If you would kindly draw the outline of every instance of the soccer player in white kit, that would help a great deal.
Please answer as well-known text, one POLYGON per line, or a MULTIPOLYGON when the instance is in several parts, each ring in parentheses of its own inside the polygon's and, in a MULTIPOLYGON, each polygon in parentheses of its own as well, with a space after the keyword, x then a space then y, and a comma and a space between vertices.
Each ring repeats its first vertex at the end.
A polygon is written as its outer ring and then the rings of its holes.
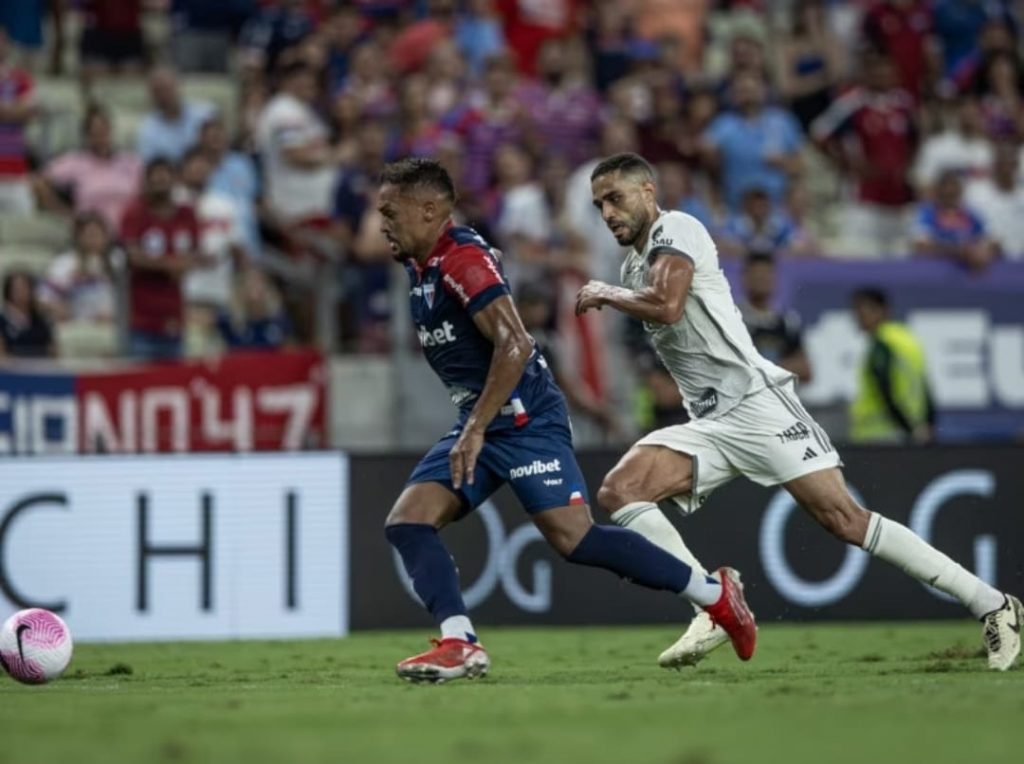
MULTIPOLYGON (((687 214, 657 208, 654 170, 641 156, 626 153, 604 159, 591 174, 593 202, 618 244, 628 248, 622 268, 622 288, 592 280, 577 293, 576 313, 609 306, 642 321, 650 341, 681 392, 692 421, 652 432, 633 446, 605 478, 597 499, 615 523, 640 533, 698 570, 704 570, 656 504, 671 497, 686 514, 700 508, 713 490, 740 474, 764 486, 783 485, 813 518, 840 540, 859 546, 917 579, 952 595, 981 620, 990 669, 1010 669, 1021 651, 1020 631, 1024 610, 1018 598, 998 591, 898 523, 860 506, 845 487, 839 457, 825 432, 809 416, 795 394, 795 377, 757 354, 719 265, 715 244, 703 225, 687 214)), ((659 657, 664 667, 692 665, 729 638, 702 612, 694 618, 685 634, 659 657)))

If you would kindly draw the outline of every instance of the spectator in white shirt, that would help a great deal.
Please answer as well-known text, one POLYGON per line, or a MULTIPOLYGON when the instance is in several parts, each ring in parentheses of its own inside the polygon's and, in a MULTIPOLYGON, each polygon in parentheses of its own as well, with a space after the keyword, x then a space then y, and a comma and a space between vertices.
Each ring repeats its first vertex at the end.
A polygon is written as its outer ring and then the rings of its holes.
POLYGON ((976 179, 967 184, 964 201, 982 220, 989 234, 998 246, 1003 257, 1017 261, 1024 261, 1024 186, 1017 182, 1020 163, 1020 149, 1014 141, 1006 140, 995 143, 990 177, 976 179))
POLYGON ((266 201, 270 212, 285 227, 323 224, 329 220, 336 171, 333 165, 327 127, 312 107, 318 91, 316 79, 312 71, 302 62, 294 62, 283 69, 280 90, 267 104, 259 116, 256 131, 256 145, 262 157, 266 189, 266 201))
POLYGON ((923 143, 912 173, 913 181, 920 195, 928 195, 944 170, 958 170, 967 178, 987 175, 991 161, 991 147, 984 130, 983 117, 978 103, 973 96, 962 96, 951 104, 955 124, 928 138, 923 143))
POLYGON ((116 308, 116 296, 111 263, 116 259, 111 233, 102 215, 97 212, 84 212, 74 220, 72 249, 57 256, 50 264, 38 288, 38 297, 43 308, 54 321, 65 322, 109 323, 114 320, 116 308))
POLYGON ((184 280, 184 298, 191 307, 210 308, 213 316, 231 303, 235 272, 247 262, 245 233, 238 204, 228 195, 209 187, 208 183, 213 167, 206 152, 198 146, 187 152, 181 166, 181 186, 177 191, 179 203, 193 205, 199 225, 200 235, 200 251, 208 265, 189 271, 184 280))

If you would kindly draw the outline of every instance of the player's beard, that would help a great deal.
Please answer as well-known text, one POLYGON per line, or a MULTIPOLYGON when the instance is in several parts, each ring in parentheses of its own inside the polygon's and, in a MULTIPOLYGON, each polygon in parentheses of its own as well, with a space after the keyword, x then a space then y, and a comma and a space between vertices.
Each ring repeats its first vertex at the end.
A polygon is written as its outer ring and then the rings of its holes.
POLYGON ((644 231, 648 222, 644 213, 640 212, 628 222, 622 220, 621 225, 625 226, 627 230, 627 236, 623 238, 616 236, 616 240, 619 245, 625 247, 630 247, 635 245, 642 231, 644 231))

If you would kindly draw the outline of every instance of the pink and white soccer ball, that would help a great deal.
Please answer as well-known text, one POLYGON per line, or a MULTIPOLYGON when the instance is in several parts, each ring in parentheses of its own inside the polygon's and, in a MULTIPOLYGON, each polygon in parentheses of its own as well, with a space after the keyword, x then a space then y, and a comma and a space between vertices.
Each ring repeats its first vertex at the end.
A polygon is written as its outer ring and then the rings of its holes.
POLYGON ((71 634, 63 619, 46 609, 33 608, 15 612, 0 628, 0 663, 13 678, 20 682, 28 684, 41 684, 57 679, 65 671, 72 657, 73 645, 71 634))

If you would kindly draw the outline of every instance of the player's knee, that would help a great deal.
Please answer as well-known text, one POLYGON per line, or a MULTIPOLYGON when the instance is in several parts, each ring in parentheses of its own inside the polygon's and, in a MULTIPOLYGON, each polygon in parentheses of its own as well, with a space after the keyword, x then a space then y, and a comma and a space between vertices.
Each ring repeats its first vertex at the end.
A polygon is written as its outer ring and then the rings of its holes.
POLYGON ((556 515, 542 515, 535 517, 535 522, 546 542, 562 557, 568 560, 579 544, 593 526, 593 522, 588 512, 569 515, 562 514, 556 515))
POLYGON ((391 526, 401 524, 424 524, 439 527, 440 523, 436 512, 432 512, 427 508, 420 506, 399 503, 394 506, 388 514, 384 522, 385 529, 391 526))
POLYGON ((645 500, 642 495, 643 489, 643 482, 626 473, 617 473, 613 472, 606 476, 597 493, 597 501, 599 506, 606 511, 611 513, 630 503, 645 500))

